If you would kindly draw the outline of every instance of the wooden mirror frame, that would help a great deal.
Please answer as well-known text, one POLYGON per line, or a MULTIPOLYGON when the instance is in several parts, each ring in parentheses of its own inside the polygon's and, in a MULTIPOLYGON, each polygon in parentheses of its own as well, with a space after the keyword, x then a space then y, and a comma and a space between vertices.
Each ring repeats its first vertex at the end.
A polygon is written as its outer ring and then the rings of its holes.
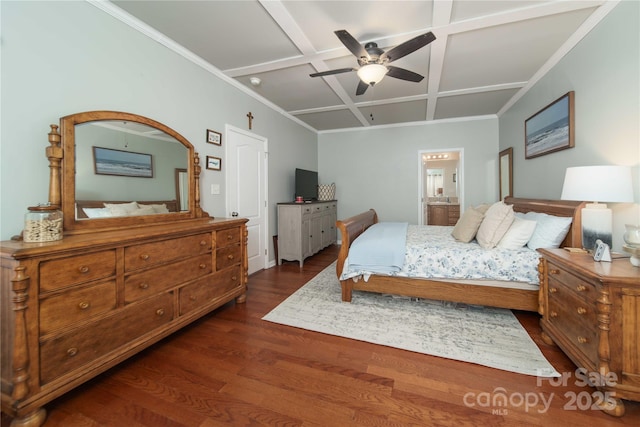
POLYGON ((499 153, 499 190, 500 200, 503 200, 507 197, 513 197, 513 148, 509 147, 499 153))
POLYGON ((149 225, 210 216, 200 208, 199 177, 201 170, 199 157, 192 144, 184 137, 172 129, 161 123, 151 119, 131 113, 112 111, 90 111, 65 116, 60 119, 60 133, 57 126, 52 124, 48 142, 52 145, 46 151, 50 164, 49 204, 62 208, 64 233, 71 234, 149 225), (140 216, 101 218, 96 218, 89 220, 77 220, 76 216, 75 149, 75 125, 96 121, 107 121, 109 120, 135 122, 153 127, 173 137, 187 149, 189 182, 188 193, 189 197, 188 206, 188 211, 140 216))

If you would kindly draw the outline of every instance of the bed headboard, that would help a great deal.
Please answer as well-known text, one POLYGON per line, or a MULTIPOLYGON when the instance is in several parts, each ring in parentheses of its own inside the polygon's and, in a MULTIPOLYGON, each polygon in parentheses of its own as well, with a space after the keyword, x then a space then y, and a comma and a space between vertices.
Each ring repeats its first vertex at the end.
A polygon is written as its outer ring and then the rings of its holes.
MULTIPOLYGON (((104 203, 115 204, 129 203, 131 201, 116 201, 94 200, 76 200, 76 219, 86 219, 88 218, 86 214, 83 209, 86 208, 104 208, 104 203)), ((178 207, 177 200, 163 200, 159 201, 136 201, 140 205, 165 204, 169 212, 178 212, 178 207)))
POLYGON ((582 248, 582 238, 581 209, 585 206, 585 202, 576 201, 560 200, 528 199, 524 198, 507 197, 504 201, 509 205, 513 205, 514 212, 539 212, 557 216, 569 217, 573 218, 570 228, 564 240, 561 244, 561 247, 569 247, 582 248))

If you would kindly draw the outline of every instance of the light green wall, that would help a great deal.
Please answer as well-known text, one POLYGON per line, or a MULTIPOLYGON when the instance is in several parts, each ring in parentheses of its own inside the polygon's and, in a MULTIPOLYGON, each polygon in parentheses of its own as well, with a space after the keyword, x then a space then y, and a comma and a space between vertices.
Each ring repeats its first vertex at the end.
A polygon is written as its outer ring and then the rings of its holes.
POLYGON ((514 192, 517 197, 560 199, 566 167, 576 166, 620 164, 633 167, 634 176, 635 204, 608 204, 613 211, 614 221, 613 246, 615 250, 621 250, 625 223, 640 224, 640 176, 638 171, 640 163, 640 22, 640 1, 622 1, 572 50, 499 119, 499 150, 514 147, 514 192), (529 160, 524 159, 524 120, 568 91, 575 91, 575 147, 529 160))
POLYGON ((325 183, 336 182, 336 197, 338 201, 338 218, 345 218, 371 208, 376 210, 381 220, 419 223, 419 151, 426 150, 462 149, 464 153, 463 166, 460 176, 464 184, 463 207, 498 200, 497 189, 497 154, 498 128, 497 117, 484 119, 431 122, 427 124, 325 133, 320 133, 318 141, 320 180, 325 183))
MULTIPOLYGON (((205 142, 206 128, 224 132, 226 123, 247 130, 247 114, 250 110, 255 118, 252 132, 267 138, 269 146, 269 234, 275 234, 276 224, 275 203, 290 200, 293 193, 293 172, 296 167, 317 169, 317 134, 263 104, 222 79, 90 4, 78 1, 48 1, 44 2, 0 1, 2 51, 1 56, 0 237, 4 241, 22 230, 27 207, 47 201, 49 170, 45 152, 50 124, 57 124, 62 116, 89 110, 112 110, 136 113, 164 123, 188 139, 203 159, 207 155, 224 157, 224 135, 222 148, 205 142)), ((201 182, 203 208, 214 216, 227 216, 224 173, 202 169, 201 182), (220 184, 222 194, 213 196, 207 191, 213 183, 220 184)))

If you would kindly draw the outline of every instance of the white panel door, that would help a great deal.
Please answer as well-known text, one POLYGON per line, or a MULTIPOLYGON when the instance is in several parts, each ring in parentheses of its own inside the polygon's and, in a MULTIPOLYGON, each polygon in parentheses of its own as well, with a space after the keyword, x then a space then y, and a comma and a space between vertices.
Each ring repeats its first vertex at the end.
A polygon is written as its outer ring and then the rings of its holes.
POLYGON ((248 242, 247 246, 248 260, 248 273, 251 274, 262 269, 266 268, 268 259, 266 250, 267 244, 267 190, 267 139, 246 131, 226 125, 226 157, 227 205, 230 215, 247 218, 248 242))

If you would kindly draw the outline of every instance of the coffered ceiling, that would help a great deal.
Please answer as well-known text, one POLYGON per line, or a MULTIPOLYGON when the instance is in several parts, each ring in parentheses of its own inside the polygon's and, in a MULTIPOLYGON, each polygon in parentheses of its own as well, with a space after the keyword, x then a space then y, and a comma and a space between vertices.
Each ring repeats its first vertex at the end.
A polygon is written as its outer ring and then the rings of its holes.
POLYGON ((186 51, 209 64, 218 72, 267 104, 294 117, 306 126, 318 131, 347 128, 495 115, 506 109, 591 30, 617 3, 610 1, 482 1, 445 0, 425 1, 317 1, 253 0, 217 1, 112 1, 126 19, 139 20, 173 42, 176 49, 186 51), (385 51, 418 35, 431 31, 437 37, 434 42, 392 63, 426 77, 419 83, 404 81, 387 76, 360 96, 355 95, 358 79, 356 72, 311 78, 308 74, 340 68, 358 67, 357 60, 335 35, 333 31, 345 29, 361 43, 374 42, 385 51), (252 86, 251 78, 258 78, 260 83, 252 86))

